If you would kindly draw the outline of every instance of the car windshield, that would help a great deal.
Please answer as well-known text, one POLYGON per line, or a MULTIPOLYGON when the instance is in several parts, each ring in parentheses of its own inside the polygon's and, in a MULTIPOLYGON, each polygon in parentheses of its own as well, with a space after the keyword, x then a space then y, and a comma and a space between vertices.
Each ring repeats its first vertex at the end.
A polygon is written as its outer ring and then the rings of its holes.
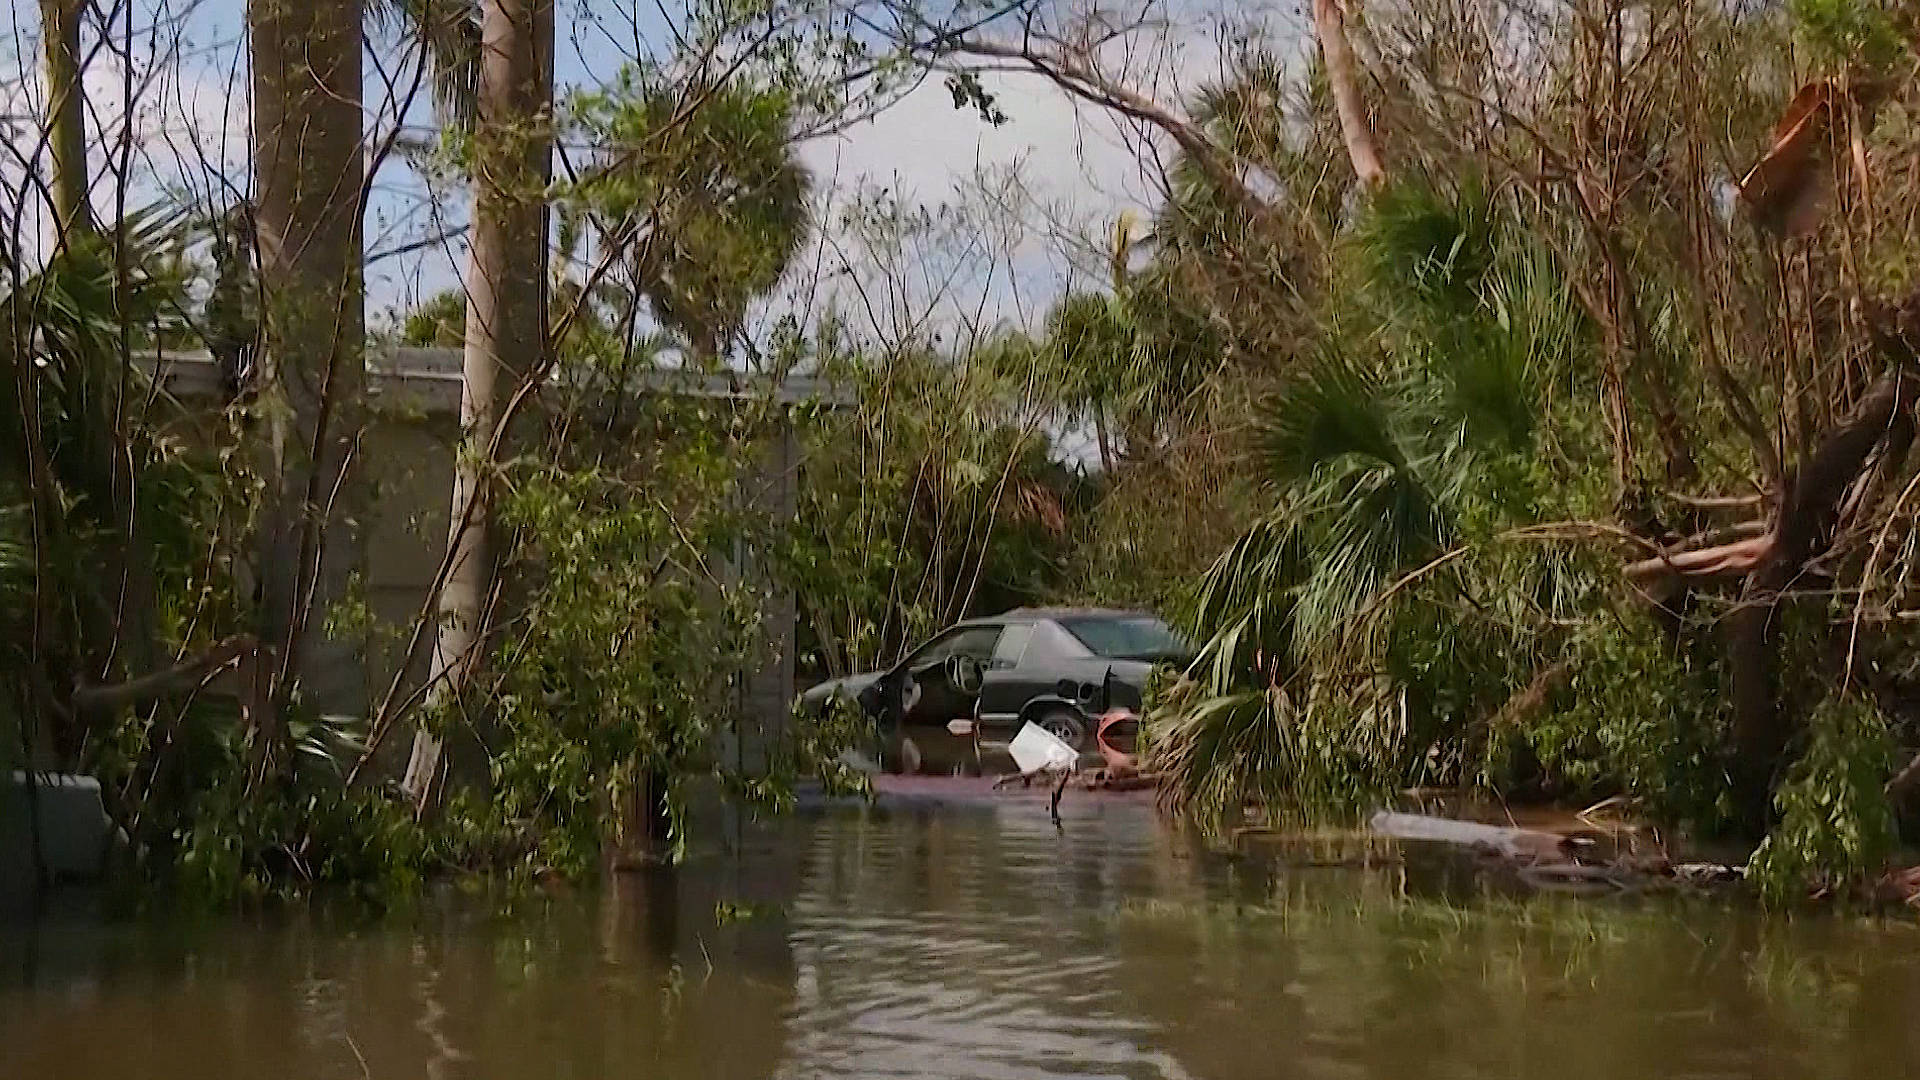
POLYGON ((1173 659, 1185 656, 1190 651, 1185 643, 1161 620, 1148 616, 1062 618, 1060 624, 1096 655, 1113 659, 1173 659))

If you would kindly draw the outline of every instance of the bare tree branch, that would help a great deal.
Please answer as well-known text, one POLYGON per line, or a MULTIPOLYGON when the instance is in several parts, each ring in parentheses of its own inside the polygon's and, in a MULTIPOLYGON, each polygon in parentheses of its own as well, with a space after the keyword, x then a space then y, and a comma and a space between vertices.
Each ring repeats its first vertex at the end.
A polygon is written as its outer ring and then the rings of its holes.
POLYGON ((108 709, 154 699, 198 684, 209 674, 233 662, 258 648, 253 635, 243 634, 229 637, 197 657, 186 660, 165 669, 118 683, 83 685, 73 690, 72 701, 76 711, 108 709))

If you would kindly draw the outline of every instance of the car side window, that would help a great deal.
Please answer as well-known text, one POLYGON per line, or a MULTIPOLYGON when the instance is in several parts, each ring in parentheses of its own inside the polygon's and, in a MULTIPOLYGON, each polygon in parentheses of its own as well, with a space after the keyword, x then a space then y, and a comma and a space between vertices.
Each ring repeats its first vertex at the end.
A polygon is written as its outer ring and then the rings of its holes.
POLYGON ((968 628, 955 636, 954 645, 949 651, 949 655, 965 655, 985 663, 991 660, 995 652, 996 644, 1002 635, 1003 628, 999 626, 981 626, 968 628))
POLYGON ((1086 659, 1092 653, 1078 640, 1052 622, 1041 622, 1036 625, 1027 651, 1038 657, 1046 657, 1049 661, 1086 659))
POLYGON ((996 643, 1001 635, 1002 628, 998 626, 972 626, 950 633, 929 643, 910 662, 915 669, 941 662, 954 655, 967 655, 985 662, 993 657, 996 643))
POLYGON ((990 665, 996 668, 1015 668, 1020 662, 1032 637, 1033 629, 1031 624, 1016 623, 1006 626, 994 648, 990 665))

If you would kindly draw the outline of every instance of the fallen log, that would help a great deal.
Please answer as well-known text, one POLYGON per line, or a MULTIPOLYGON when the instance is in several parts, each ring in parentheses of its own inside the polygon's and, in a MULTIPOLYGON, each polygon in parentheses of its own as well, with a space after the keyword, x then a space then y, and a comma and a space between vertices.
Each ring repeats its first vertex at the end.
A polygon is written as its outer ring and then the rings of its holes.
POLYGON ((1526 862, 1555 861, 1573 861, 1573 847, 1568 838, 1550 832, 1390 811, 1379 811, 1370 820, 1369 825, 1374 832, 1395 839, 1455 844, 1526 862))
POLYGON ((1772 552, 1775 542, 1773 532, 1766 532, 1761 535, 1733 542, 1700 549, 1671 552, 1630 564, 1623 571, 1629 579, 1642 582, 1664 576, 1698 577, 1739 576, 1749 573, 1772 552))
POLYGON ((1512 872, 1521 883, 1538 890, 1581 892, 1628 892, 1680 885, 1701 887, 1740 881, 1744 875, 1738 867, 1707 863, 1673 863, 1663 851, 1641 854, 1614 849, 1587 836, 1397 812, 1379 811, 1370 821, 1373 832, 1392 839, 1455 844, 1495 860, 1497 869, 1512 872))

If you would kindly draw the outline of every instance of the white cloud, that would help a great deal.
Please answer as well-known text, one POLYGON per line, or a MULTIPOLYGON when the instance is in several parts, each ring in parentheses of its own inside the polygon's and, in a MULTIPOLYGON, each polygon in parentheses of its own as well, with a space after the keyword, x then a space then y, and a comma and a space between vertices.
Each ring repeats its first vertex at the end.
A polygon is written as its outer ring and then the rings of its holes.
MULTIPOLYGON (((149 206, 185 188, 190 197, 246 181, 247 115, 244 74, 237 81, 203 67, 178 63, 170 51, 150 49, 131 58, 107 50, 92 55, 82 76, 90 202, 98 219, 112 220, 123 198, 129 210, 149 206)), ((6 188, 6 215, 19 214, 21 254, 29 266, 41 259, 52 239, 52 217, 44 193, 50 162, 43 129, 47 100, 35 27, 19 28, 11 78, 0 80, 0 113, 7 117, 6 138, 13 151, 0 160, 0 183, 6 188)))
POLYGON ((1111 213, 1148 202, 1151 197, 1138 159, 1106 116, 1079 104, 1037 76, 991 73, 980 80, 1009 119, 998 127, 983 121, 972 109, 955 109, 950 93, 938 78, 929 79, 881 114, 836 137, 809 144, 804 154, 822 181, 837 176, 842 183, 897 184, 901 197, 936 203, 951 196, 955 186, 980 170, 1019 165, 1038 196, 1064 199, 1081 211, 1111 213))
POLYGON ((1008 119, 994 126, 970 107, 956 110, 950 92, 938 77, 931 78, 878 115, 830 138, 810 141, 802 152, 822 192, 833 204, 842 205, 857 192, 882 192, 905 207, 959 204, 978 237, 948 237, 944 244, 926 238, 894 268, 838 266, 842 254, 859 262, 858 248, 831 211, 823 222, 826 257, 805 256, 790 293, 769 305, 768 315, 815 314, 829 306, 871 320, 875 304, 889 308, 869 330, 890 338, 937 306, 933 323, 950 328, 956 323, 1033 325, 1068 281, 1056 231, 1103 233, 1117 214, 1153 205, 1155 182, 1125 134, 1105 111, 1076 101, 1039 76, 996 72, 983 74, 980 82, 1008 119), (1005 214, 983 213, 983 189, 1006 201, 1005 214), (854 287, 849 271, 871 287, 865 297, 854 287), (980 242, 965 254, 952 250, 970 238, 980 242))

